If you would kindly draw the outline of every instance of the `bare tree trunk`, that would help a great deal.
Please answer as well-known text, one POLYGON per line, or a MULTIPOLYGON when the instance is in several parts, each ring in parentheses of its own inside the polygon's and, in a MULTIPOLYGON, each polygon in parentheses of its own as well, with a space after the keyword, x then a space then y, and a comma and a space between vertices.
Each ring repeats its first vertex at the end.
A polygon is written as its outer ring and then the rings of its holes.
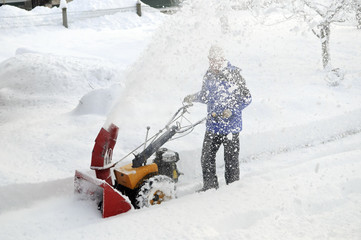
POLYGON ((322 46, 322 55, 323 67, 327 74, 325 77, 325 79, 331 87, 332 86, 338 86, 343 79, 344 77, 344 73, 341 69, 337 68, 333 68, 331 64, 329 45, 330 41, 330 23, 326 21, 319 25, 320 32, 316 35, 320 38, 322 46))
POLYGON ((329 45, 330 35, 330 23, 326 22, 327 23, 322 23, 320 26, 320 34, 318 35, 321 41, 322 47, 322 57, 323 67, 324 69, 329 65, 330 59, 329 45))
POLYGON ((358 4, 357 7, 356 14, 356 18, 358 25, 357 23, 357 28, 360 29, 361 29, 361 4, 358 4))

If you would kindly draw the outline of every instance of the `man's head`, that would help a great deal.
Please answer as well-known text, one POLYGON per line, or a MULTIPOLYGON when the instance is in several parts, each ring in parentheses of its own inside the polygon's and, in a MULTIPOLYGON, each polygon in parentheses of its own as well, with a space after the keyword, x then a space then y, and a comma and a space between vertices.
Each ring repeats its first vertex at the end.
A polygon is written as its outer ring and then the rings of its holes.
POLYGON ((220 71, 222 68, 225 61, 224 53, 222 48, 216 45, 212 45, 209 51, 209 55, 208 56, 210 68, 214 71, 220 71))

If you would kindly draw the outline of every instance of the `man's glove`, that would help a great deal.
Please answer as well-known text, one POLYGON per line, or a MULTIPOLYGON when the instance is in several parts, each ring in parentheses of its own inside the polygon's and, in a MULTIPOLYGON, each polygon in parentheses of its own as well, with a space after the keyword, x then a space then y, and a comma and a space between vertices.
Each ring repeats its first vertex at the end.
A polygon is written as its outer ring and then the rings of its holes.
POLYGON ((184 98, 183 103, 189 104, 193 104, 192 103, 196 98, 196 94, 190 94, 192 95, 188 95, 184 98))
POLYGON ((225 109, 222 114, 222 117, 226 119, 230 118, 232 115, 232 114, 231 110, 227 109, 225 109))

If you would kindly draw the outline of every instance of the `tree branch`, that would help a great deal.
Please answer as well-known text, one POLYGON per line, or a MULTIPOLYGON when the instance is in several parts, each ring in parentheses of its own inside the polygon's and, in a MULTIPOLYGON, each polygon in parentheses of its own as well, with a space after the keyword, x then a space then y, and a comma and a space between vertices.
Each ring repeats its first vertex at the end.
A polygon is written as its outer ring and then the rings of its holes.
POLYGON ((307 1, 303 0, 303 1, 305 4, 307 6, 311 9, 313 10, 322 17, 324 18, 325 16, 320 9, 319 9, 313 4, 307 1))
MULTIPOLYGON (((346 1, 347 0, 343 0, 340 4, 339 2, 339 5, 338 5, 330 16, 327 16, 327 14, 326 14, 326 18, 331 21, 338 12, 343 8, 346 1)), ((326 12, 329 13, 329 12, 330 11, 326 12)))
POLYGON ((317 38, 321 38, 319 34, 313 29, 312 30, 312 31, 315 35, 317 38))

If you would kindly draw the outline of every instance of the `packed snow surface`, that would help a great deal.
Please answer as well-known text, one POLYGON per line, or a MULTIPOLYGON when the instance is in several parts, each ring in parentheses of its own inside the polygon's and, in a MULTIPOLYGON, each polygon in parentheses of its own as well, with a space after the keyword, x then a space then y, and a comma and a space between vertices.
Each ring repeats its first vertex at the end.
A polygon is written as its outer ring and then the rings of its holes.
MULTIPOLYGON (((285 21, 279 9, 257 10, 231 8, 228 4, 202 0, 185 2, 182 10, 173 15, 165 15, 147 8, 139 18, 135 12, 119 12, 70 22, 68 30, 61 25, 38 26, 34 19, 45 18, 46 14, 61 13, 61 9, 40 7, 28 12, 11 6, 0 6, 0 20, 15 22, 28 15, 28 27, 6 28, 0 22, 0 165, 0 239, 171 239, 361 239, 361 51, 361 31, 357 30, 353 21, 331 25, 331 64, 346 74, 338 86, 329 86, 325 79, 326 73, 322 69, 321 44, 301 19, 293 18, 285 21), (223 177, 223 155, 221 150, 217 156, 217 171, 221 188, 201 193, 194 192, 202 186, 200 162, 201 149, 205 127, 201 124, 190 134, 165 145, 180 154, 179 170, 184 173, 177 184, 177 199, 153 207, 132 211, 106 219, 102 219, 95 202, 80 200, 73 195, 73 176, 76 169, 88 171, 95 138, 101 128, 113 123, 120 128, 113 160, 118 160, 143 143, 148 125, 151 136, 164 126, 175 111, 180 107, 185 96, 200 90, 203 75, 208 67, 207 56, 209 47, 215 43, 223 47, 229 62, 241 68, 254 101, 243 112, 244 129, 241 134, 241 180, 226 186, 223 177), (228 28, 222 27, 220 19, 226 15, 228 20, 228 28)), ((137 1, 91 0, 75 0, 67 4, 69 11, 80 12, 134 6, 137 1)), ((189 119, 196 122, 206 114, 206 105, 196 104, 189 110, 189 119)), ((126 158, 121 164, 130 162, 131 158, 126 158)))

